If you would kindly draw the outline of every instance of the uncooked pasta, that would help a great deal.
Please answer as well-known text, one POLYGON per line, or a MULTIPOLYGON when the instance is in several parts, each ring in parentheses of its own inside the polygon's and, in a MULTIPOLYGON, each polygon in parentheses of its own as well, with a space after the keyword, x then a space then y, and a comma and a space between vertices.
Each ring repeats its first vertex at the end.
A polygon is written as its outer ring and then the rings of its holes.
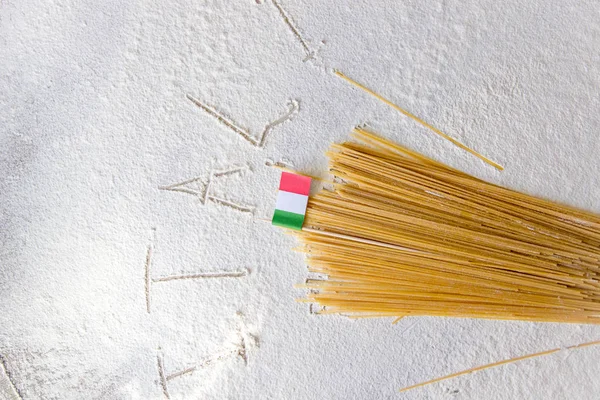
POLYGON ((353 134, 356 141, 333 145, 328 154, 331 172, 335 178, 331 186, 310 198, 303 229, 297 232, 310 271, 317 275, 298 287, 309 289, 305 301, 321 305, 320 314, 337 313, 357 317, 439 316, 600 324, 600 217, 595 214, 524 194, 483 181, 393 143, 358 127, 353 134))

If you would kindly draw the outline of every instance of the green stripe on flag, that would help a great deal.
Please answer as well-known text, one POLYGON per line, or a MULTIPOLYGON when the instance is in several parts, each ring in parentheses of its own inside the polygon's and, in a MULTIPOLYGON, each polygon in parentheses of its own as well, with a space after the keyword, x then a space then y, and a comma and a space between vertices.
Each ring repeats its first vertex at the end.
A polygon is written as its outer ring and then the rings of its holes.
POLYGON ((303 224, 304 218, 304 214, 298 214, 285 211, 277 209, 275 209, 274 215, 272 220, 272 224, 278 226, 284 227, 297 230, 301 230, 303 224))

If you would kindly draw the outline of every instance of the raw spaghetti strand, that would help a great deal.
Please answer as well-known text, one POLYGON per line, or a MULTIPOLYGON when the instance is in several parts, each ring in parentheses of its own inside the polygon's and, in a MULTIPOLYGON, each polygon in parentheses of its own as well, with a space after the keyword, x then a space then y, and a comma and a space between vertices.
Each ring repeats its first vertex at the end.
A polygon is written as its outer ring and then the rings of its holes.
POLYGON ((324 190, 309 199, 303 231, 297 232, 310 270, 327 278, 309 280, 300 287, 310 290, 305 301, 318 304, 323 315, 336 313, 357 317, 400 317, 417 315, 600 324, 600 217, 591 213, 530 196, 491 184, 456 170, 362 129, 356 129, 353 135, 357 142, 334 145, 327 154, 330 159, 330 171, 335 177, 332 190, 324 190))
MULTIPOLYGON (((561 347, 549 350, 540 352, 517 357, 472 368, 459 372, 451 374, 406 387, 400 390, 400 392, 405 392, 420 387, 439 382, 445 380, 464 375, 483 370, 532 358, 553 354, 562 350, 561 347)), ((565 349, 572 350, 592 346, 599 345, 600 341, 595 341, 591 342, 583 343, 576 345, 570 346, 565 349)))
POLYGON ((470 153, 490 165, 501 171, 504 169, 501 165, 489 159, 455 139, 448 135, 411 113, 405 110, 372 90, 350 78, 336 69, 334 73, 351 84, 370 94, 379 100, 390 106, 411 119, 424 126, 443 138, 449 141, 460 148, 470 153))

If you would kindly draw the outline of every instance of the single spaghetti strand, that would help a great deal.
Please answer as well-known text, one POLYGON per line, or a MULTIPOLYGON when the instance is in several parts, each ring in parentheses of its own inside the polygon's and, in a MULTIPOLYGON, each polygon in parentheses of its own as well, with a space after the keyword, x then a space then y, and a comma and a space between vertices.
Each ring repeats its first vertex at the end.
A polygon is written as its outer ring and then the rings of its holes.
POLYGON ((338 70, 334 70, 334 73, 338 76, 355 86, 370 94, 381 101, 395 109, 404 115, 410 118, 431 130, 435 133, 459 147, 477 157, 483 161, 501 171, 504 169, 501 165, 489 159, 455 139, 448 135, 411 113, 407 111, 375 92, 350 78, 338 70))
MULTIPOLYGON (((560 351, 561 347, 540 352, 517 357, 501 361, 480 366, 434 379, 400 389, 400 392, 405 392, 413 389, 460 376, 483 370, 503 365, 537 357, 552 354, 560 351)), ((566 349, 571 350, 600 344, 600 341, 599 340, 566 347, 566 349)))

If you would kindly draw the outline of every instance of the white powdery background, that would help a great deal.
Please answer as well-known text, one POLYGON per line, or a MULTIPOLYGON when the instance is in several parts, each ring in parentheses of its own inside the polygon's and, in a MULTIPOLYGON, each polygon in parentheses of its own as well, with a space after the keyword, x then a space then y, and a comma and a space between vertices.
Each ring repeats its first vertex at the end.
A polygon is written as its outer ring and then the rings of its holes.
POLYGON ((0 349, 3 389, 26 399, 206 399, 319 398, 596 399, 600 392, 600 348, 591 347, 501 367, 399 394, 402 387, 474 366, 547 349, 600 339, 600 328, 589 326, 434 318, 407 318, 392 326, 390 319, 354 321, 343 317, 311 315, 307 306, 293 301, 304 294, 292 286, 307 278, 302 256, 291 251, 295 240, 261 220, 271 218, 279 172, 266 164, 283 161, 300 171, 325 177, 325 151, 331 142, 345 140, 354 125, 366 123, 383 135, 482 178, 526 192, 599 212, 600 128, 600 11, 597 2, 461 1, 356 2, 230 1, 64 1, 4 0, 0 2, 0 349), (507 168, 502 174, 334 76, 333 68, 338 68, 507 168), (255 138, 288 110, 289 101, 298 101, 297 114, 268 131, 263 146, 256 146, 186 99, 186 94, 214 107, 255 138), (238 275, 152 282, 164 276, 234 274, 238 275), (197 177, 185 192, 164 189, 197 177), (207 199, 200 193, 214 171, 207 199), (240 172, 217 175, 239 165, 240 172))

